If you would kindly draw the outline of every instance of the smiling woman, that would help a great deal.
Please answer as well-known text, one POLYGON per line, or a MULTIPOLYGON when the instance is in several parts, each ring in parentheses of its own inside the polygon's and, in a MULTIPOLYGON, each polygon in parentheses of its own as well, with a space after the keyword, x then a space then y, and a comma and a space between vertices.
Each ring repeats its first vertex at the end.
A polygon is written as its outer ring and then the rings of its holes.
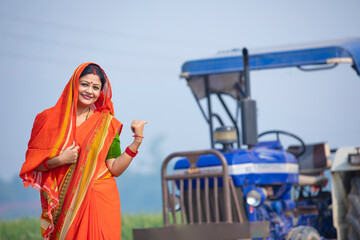
POLYGON ((86 63, 79 66, 75 71, 56 105, 37 115, 32 131, 26 156, 26 160, 19 175, 23 180, 25 187, 31 186, 39 190, 41 194, 42 211, 41 220, 41 231, 44 239, 121 239, 120 200, 114 177, 123 173, 136 155, 143 138, 143 131, 146 121, 134 120, 131 125, 131 130, 134 134, 134 141, 121 155, 119 136, 123 125, 115 118, 111 97, 112 96, 110 83, 104 72, 98 65, 91 63, 86 63))

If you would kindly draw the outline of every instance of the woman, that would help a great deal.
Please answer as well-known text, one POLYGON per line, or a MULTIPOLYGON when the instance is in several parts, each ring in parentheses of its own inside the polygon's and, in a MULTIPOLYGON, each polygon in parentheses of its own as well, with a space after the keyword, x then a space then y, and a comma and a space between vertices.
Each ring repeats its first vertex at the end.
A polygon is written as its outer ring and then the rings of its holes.
POLYGON ((114 177, 122 174, 136 155, 143 138, 144 121, 134 120, 130 126, 134 134, 134 141, 121 155, 120 150, 119 135, 123 126, 114 116, 113 106, 111 100, 111 86, 104 71, 97 65, 93 63, 84 63, 76 69, 55 106, 37 115, 32 131, 26 154, 26 160, 21 169, 20 176, 23 180, 25 187, 32 186, 40 191, 42 208, 41 223, 41 232, 44 239, 121 239, 120 200, 114 177))

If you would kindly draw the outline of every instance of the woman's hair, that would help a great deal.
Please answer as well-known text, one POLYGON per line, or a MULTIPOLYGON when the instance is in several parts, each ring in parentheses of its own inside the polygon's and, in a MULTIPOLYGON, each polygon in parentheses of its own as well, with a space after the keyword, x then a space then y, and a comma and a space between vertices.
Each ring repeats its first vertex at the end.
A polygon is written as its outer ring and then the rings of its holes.
POLYGON ((88 66, 84 68, 83 72, 81 73, 80 78, 88 74, 92 74, 96 75, 100 78, 101 84, 101 91, 106 83, 106 79, 105 75, 103 71, 100 67, 95 64, 89 64, 88 66))

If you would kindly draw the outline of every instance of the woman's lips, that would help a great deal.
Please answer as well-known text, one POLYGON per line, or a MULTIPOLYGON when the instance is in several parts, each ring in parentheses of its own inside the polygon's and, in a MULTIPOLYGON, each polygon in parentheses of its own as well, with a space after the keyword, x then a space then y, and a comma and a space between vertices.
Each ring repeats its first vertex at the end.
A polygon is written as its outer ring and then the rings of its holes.
POLYGON ((81 95, 84 99, 89 100, 93 98, 87 95, 81 95))

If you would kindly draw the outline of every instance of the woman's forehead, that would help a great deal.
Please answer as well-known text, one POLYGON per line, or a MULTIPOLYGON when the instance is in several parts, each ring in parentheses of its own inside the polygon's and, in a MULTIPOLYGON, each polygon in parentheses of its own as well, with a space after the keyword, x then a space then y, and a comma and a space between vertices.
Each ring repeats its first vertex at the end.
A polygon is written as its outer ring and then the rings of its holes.
POLYGON ((87 81, 91 83, 96 84, 94 83, 101 85, 101 81, 99 77, 99 76, 92 74, 89 74, 85 75, 79 78, 80 83, 82 81, 87 81))

